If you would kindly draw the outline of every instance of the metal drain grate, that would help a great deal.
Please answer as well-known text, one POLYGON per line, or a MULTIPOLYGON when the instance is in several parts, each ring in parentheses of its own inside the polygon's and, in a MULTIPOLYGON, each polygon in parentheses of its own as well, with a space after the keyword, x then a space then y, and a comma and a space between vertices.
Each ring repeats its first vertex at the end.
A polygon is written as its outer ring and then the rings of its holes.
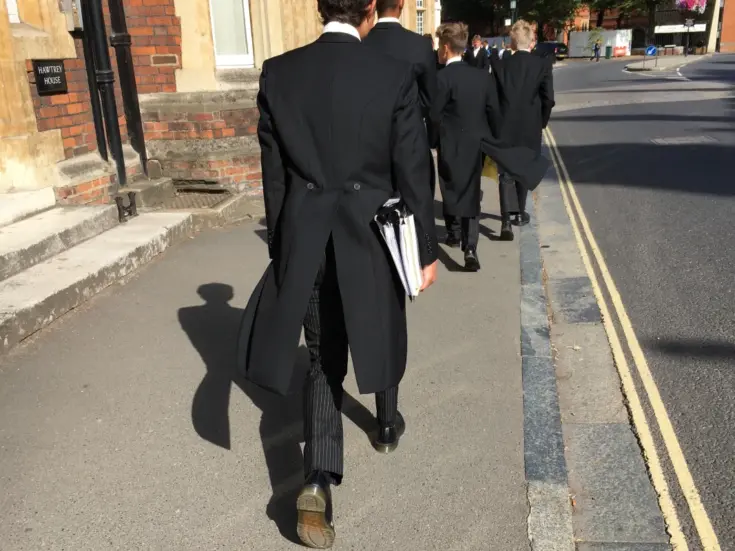
POLYGON ((220 204, 228 199, 232 196, 231 192, 214 182, 201 180, 174 180, 175 192, 175 196, 165 201, 161 208, 176 210, 201 209, 210 209, 220 204))
POLYGON ((168 209, 208 209, 216 206, 230 198, 232 196, 228 191, 215 193, 209 192, 190 192, 177 192, 175 197, 165 202, 163 208, 168 209))

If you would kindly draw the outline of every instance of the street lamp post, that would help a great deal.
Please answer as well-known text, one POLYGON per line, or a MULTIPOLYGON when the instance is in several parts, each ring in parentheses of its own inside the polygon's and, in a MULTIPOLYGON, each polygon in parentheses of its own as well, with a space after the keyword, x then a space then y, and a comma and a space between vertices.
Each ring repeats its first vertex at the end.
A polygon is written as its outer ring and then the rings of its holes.
POLYGON ((511 25, 516 22, 515 21, 516 15, 517 2, 516 0, 512 0, 510 1, 511 19, 511 25))

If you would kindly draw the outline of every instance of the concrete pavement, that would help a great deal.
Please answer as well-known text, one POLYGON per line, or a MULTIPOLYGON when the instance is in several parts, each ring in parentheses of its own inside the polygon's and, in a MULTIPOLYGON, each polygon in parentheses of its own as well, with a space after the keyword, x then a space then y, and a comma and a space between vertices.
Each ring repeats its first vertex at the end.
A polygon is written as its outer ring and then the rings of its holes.
POLYGON ((674 71, 691 63, 710 58, 711 54, 707 55, 673 56, 652 56, 640 61, 633 62, 626 65, 626 70, 630 72, 661 71, 674 71))
MULTIPOLYGON (((163 254, 124 285, 115 285, 3 357, 0 382, 0 548, 10 551, 47 549, 104 550, 294 549, 294 493, 302 480, 300 398, 278 399, 242 383, 232 384, 233 343, 242 307, 267 261, 261 225, 249 224, 207 232, 163 254)), ((500 227, 493 217, 485 219, 480 251, 484 269, 477 274, 462 273, 458 251, 444 251, 439 283, 410 308, 410 360, 400 402, 409 427, 396 455, 376 456, 365 433, 372 428, 372 396, 357 396, 351 374, 347 386, 346 479, 334 495, 339 549, 529 550, 523 447, 523 403, 519 333, 519 244, 490 241, 500 227)), ((495 191, 491 186, 483 211, 496 214, 495 191)))

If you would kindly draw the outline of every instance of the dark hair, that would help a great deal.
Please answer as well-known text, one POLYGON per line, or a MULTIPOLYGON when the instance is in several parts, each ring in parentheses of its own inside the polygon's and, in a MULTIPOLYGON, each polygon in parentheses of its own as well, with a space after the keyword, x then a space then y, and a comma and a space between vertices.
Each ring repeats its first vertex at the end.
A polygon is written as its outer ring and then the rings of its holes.
POLYGON ((318 0, 317 4, 319 15, 324 25, 330 22, 339 22, 348 24, 357 27, 370 15, 369 11, 371 0, 318 0))
POLYGON ((468 37, 468 27, 465 23, 457 22, 455 23, 447 23, 440 25, 436 32, 436 36, 438 37, 440 46, 441 48, 444 44, 448 44, 450 49, 453 53, 462 53, 465 49, 468 37))
POLYGON ((399 0, 377 0, 376 5, 376 10, 380 16, 388 10, 394 10, 398 9, 399 5, 399 0))

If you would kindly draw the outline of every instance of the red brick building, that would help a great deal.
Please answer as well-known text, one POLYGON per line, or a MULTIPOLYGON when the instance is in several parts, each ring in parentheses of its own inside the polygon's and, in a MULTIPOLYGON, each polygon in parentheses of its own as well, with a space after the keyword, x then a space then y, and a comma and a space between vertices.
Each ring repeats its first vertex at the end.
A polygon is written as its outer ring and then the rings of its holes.
POLYGON ((721 52, 735 52, 735 1, 731 0, 726 1, 722 0, 723 6, 721 18, 721 29, 719 43, 719 48, 721 52))

